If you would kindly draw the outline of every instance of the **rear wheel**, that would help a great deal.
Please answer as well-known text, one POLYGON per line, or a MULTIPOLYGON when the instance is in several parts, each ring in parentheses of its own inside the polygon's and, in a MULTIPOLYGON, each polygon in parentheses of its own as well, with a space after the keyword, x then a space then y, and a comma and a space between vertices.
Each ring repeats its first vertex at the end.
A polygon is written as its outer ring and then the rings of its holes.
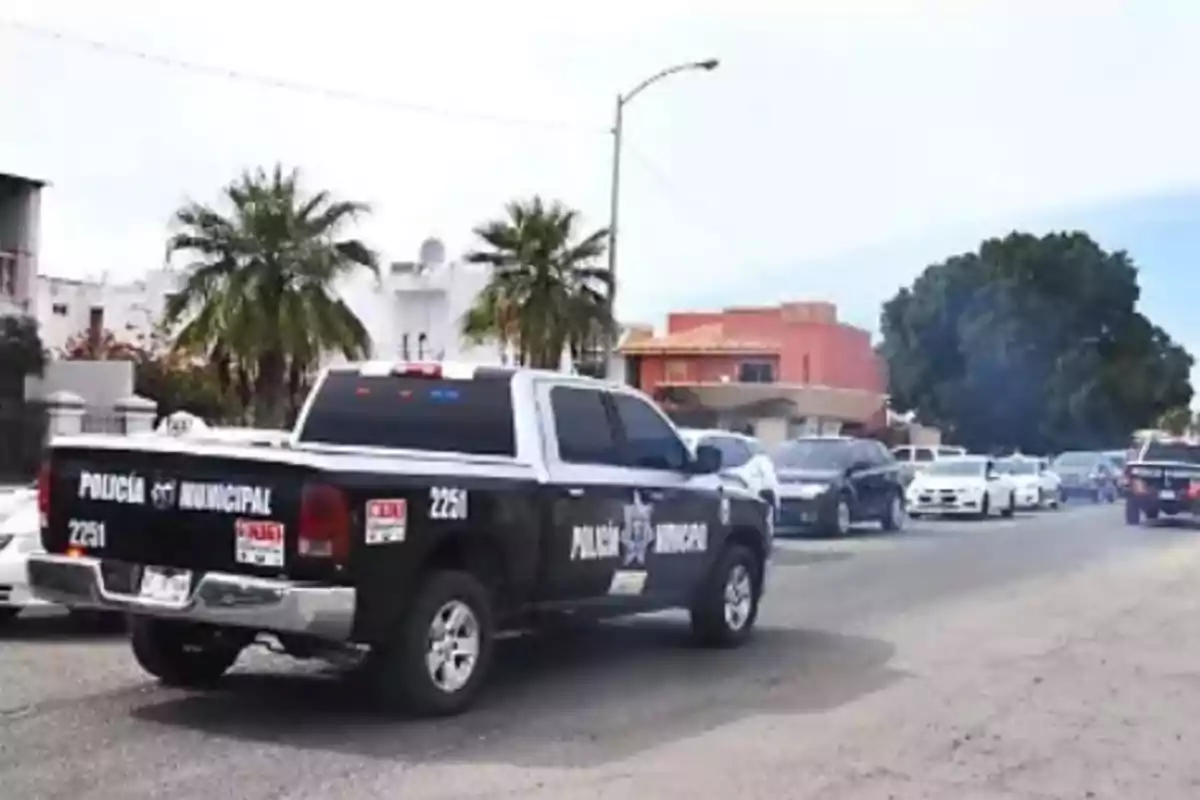
POLYGON ((1125 504, 1125 520, 1126 524, 1135 526, 1141 524, 1142 517, 1141 512, 1136 503, 1127 500, 1125 504))
POLYGON ((734 647, 743 643, 749 636, 756 622, 761 588, 761 566, 751 551, 742 545, 734 543, 727 547, 699 588, 690 610, 690 617, 693 635, 700 644, 712 647, 734 647))
POLYGON ((129 623, 133 653, 142 668, 159 679, 164 685, 184 687, 206 687, 215 684, 234 664, 246 643, 244 635, 219 628, 144 617, 133 617, 129 623))
POLYGON ((371 669, 374 693, 387 709, 407 711, 422 716, 446 716, 464 711, 476 696, 490 668, 494 641, 494 620, 488 591, 474 575, 464 571, 447 570, 433 573, 425 580, 392 640, 377 647, 373 653, 371 669))

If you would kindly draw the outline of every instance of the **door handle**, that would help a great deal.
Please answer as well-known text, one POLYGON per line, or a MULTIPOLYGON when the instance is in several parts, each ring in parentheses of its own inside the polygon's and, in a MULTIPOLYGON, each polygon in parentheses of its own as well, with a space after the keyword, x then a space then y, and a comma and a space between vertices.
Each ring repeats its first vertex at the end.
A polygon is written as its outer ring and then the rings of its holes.
POLYGON ((578 487, 572 487, 567 490, 569 496, 574 497, 582 497, 585 493, 585 489, 578 487))

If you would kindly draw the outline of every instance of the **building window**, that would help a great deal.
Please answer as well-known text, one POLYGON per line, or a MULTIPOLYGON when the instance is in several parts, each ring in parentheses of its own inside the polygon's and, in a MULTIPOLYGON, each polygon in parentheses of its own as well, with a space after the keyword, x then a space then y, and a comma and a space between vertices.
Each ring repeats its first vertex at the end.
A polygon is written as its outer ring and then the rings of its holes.
POLYGON ((16 256, 4 253, 0 253, 0 292, 14 297, 16 293, 17 275, 17 263, 16 256))
POLYGON ((739 365, 738 372, 738 381, 742 383, 774 383, 774 371, 773 364, 766 362, 746 362, 739 365))
POLYGON ((664 377, 667 382, 675 383, 686 382, 688 379, 688 365, 686 361, 680 360, 668 360, 665 365, 664 372, 664 377))
POLYGON ((66 316, 68 313, 68 304, 57 303, 52 305, 52 313, 56 316, 66 316))

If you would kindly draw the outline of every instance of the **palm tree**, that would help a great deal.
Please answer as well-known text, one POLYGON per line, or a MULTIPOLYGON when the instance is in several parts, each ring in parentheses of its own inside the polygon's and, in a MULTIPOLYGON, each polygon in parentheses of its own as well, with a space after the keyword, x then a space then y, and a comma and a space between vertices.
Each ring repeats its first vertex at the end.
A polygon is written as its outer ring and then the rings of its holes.
POLYGON ((192 201, 174 213, 175 232, 167 242, 167 259, 184 252, 191 258, 181 290, 168 301, 165 315, 169 325, 183 323, 173 345, 180 350, 204 355, 218 367, 225 388, 236 388, 257 426, 284 426, 297 389, 327 353, 339 352, 350 360, 369 356, 371 339, 362 322, 334 291, 336 280, 365 267, 378 277, 378 256, 357 239, 340 238, 347 226, 370 208, 363 203, 336 200, 325 190, 309 195, 301 190, 298 170, 285 173, 279 164, 270 173, 262 169, 245 173, 222 191, 228 213, 192 201))
POLYGON ((536 195, 529 200, 508 203, 505 218, 486 222, 473 231, 488 248, 467 254, 467 261, 492 265, 491 280, 462 319, 461 332, 470 342, 497 341, 502 348, 514 347, 518 364, 550 369, 559 368, 564 350, 577 357, 598 341, 606 341, 615 327, 607 304, 610 285, 608 270, 594 266, 605 251, 607 229, 597 230, 579 239, 579 213, 557 202, 547 205, 536 195))

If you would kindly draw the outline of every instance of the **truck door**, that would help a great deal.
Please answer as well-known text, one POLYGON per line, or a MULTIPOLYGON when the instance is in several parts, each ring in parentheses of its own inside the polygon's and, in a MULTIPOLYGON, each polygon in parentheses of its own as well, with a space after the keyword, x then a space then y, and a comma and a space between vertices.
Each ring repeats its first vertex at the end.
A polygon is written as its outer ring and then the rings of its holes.
POLYGON ((607 598, 613 589, 623 550, 621 537, 628 510, 633 504, 633 492, 623 467, 612 413, 604 391, 588 386, 557 385, 549 382, 538 385, 537 396, 549 474, 546 489, 548 508, 541 545, 542 567, 538 600, 547 603, 607 598))
POLYGON ((616 391, 610 395, 618 426, 622 465, 634 499, 634 512, 650 526, 652 542, 646 549, 644 559, 630 559, 638 553, 623 552, 624 564, 631 568, 642 568, 647 572, 645 592, 648 596, 677 600, 688 597, 708 568, 710 554, 721 548, 728 524, 729 502, 721 475, 695 475, 688 470, 692 456, 673 427, 658 408, 636 393, 616 391))

